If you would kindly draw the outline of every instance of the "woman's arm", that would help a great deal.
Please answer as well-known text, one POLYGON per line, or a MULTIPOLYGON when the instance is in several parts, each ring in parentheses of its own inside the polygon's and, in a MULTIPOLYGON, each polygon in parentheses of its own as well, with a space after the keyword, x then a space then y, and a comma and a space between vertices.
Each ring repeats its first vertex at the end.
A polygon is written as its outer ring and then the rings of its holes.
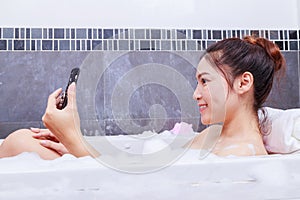
POLYGON ((68 151, 70 153, 77 157, 87 156, 89 155, 94 156, 98 156, 98 153, 88 145, 84 139, 80 129, 80 120, 79 115, 77 110, 76 99, 76 87, 74 82, 68 87, 68 103, 66 107, 61 110, 57 109, 56 104, 57 104, 57 100, 62 90, 61 88, 55 91, 49 95, 47 107, 42 119, 44 124, 46 128, 48 128, 65 147, 68 151))

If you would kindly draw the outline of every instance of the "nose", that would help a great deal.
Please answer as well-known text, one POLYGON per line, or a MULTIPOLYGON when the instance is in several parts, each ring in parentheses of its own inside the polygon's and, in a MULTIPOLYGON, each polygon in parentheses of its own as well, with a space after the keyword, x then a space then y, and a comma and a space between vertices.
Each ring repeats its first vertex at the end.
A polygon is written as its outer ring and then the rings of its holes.
POLYGON ((196 100, 196 101, 201 99, 202 97, 199 84, 197 84, 197 86, 195 90, 194 91, 193 95, 193 99, 196 100))

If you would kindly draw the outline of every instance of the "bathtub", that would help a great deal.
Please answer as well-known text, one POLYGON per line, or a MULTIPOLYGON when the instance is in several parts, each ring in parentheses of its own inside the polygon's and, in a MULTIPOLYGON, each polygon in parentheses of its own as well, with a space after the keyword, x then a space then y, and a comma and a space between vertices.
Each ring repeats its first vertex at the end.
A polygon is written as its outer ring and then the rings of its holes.
MULTIPOLYGON (((216 140, 205 139, 205 146, 200 150, 186 148, 185 144, 195 136, 192 125, 184 122, 175 125, 174 129, 162 131, 158 134, 154 131, 145 131, 140 134, 132 135, 98 136, 85 136, 85 140, 96 150, 103 155, 95 158, 89 156, 78 158, 68 154, 51 161, 43 160, 35 153, 23 153, 14 157, 0 159, 0 199, 127 199, 223 199, 267 199, 271 200, 300 199, 300 138, 300 109, 283 110, 266 107, 268 117, 272 122, 271 132, 263 138, 267 149, 280 152, 272 155, 260 156, 239 157, 235 156, 219 157, 210 152, 216 140)), ((211 129, 210 135, 218 136, 218 129, 211 129)))
MULTIPOLYGON (((14 157, 0 159, 0 175, 1 179, 0 192, 0 199, 118 199, 233 199, 300 199, 300 154, 295 153, 286 155, 276 154, 265 156, 239 157, 229 157, 223 158, 208 154, 201 154, 200 150, 189 150, 181 152, 180 156, 163 166, 142 171, 134 171, 146 167, 140 162, 129 162, 127 170, 103 163, 101 159, 95 159, 89 156, 80 158, 67 154, 60 158, 50 161, 42 160, 36 153, 23 153, 14 157)), ((85 139, 88 141, 95 140, 107 141, 114 146, 119 148, 123 151, 130 150, 139 152, 145 146, 130 136, 94 136, 85 139)), ((164 139, 169 137, 166 133, 164 139)))

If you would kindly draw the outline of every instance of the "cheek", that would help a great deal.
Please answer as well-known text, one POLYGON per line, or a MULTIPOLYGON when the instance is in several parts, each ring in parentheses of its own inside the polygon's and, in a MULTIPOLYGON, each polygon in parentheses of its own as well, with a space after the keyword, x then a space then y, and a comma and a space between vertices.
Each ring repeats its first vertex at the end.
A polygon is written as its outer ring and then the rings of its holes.
POLYGON ((209 89, 209 93, 211 97, 212 100, 211 101, 218 104, 218 105, 223 106, 224 106, 227 98, 228 90, 224 84, 219 82, 220 83, 217 83, 210 85, 209 89))
POLYGON ((227 95, 227 88, 222 84, 218 83, 218 84, 213 85, 209 88, 210 92, 210 97, 211 95, 210 101, 210 105, 211 119, 213 123, 223 122, 225 119, 226 113, 227 95))

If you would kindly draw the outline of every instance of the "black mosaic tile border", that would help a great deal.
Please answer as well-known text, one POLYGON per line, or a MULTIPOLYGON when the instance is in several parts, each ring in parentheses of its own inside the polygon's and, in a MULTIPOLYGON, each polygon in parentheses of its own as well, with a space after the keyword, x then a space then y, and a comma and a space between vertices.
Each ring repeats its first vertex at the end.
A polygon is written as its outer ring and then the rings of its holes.
POLYGON ((246 35, 256 35, 267 38, 274 42, 279 46, 281 50, 288 51, 300 51, 300 30, 219 30, 197 29, 131 29, 123 28, 113 29, 91 28, 0 28, 0 51, 98 51, 141 50, 174 50, 183 51, 204 50, 211 44, 222 39, 230 37, 237 37, 241 38, 246 35))

